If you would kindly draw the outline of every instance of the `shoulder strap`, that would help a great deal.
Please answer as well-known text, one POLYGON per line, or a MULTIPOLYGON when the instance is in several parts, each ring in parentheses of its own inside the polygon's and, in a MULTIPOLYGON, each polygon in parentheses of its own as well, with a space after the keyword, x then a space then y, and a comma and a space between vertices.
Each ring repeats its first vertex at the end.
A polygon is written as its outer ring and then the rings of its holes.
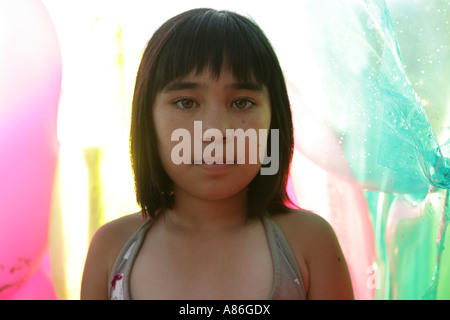
POLYGON ((132 266, 148 231, 152 223, 149 221, 143 225, 130 237, 121 250, 117 257, 109 278, 108 286, 108 290, 110 298, 113 297, 117 281, 120 281, 121 288, 116 291, 120 291, 120 298, 130 300, 129 289, 129 278, 132 266))
POLYGON ((282 231, 274 221, 266 214, 263 219, 265 225, 269 243, 272 254, 275 276, 274 286, 271 297, 274 299, 280 298, 285 299, 296 296, 300 299, 306 299, 306 293, 304 288, 303 279, 295 257, 282 231))

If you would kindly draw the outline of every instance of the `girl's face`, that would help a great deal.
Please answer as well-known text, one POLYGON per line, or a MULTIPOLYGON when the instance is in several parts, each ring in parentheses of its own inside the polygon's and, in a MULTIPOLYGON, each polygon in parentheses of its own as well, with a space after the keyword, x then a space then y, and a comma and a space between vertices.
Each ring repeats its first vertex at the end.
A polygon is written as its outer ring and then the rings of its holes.
MULTIPOLYGON (((182 190, 200 198, 211 200, 224 199, 244 190, 256 175, 261 167, 259 144, 259 137, 261 130, 269 134, 271 118, 271 108, 268 88, 253 81, 244 83, 236 81, 231 72, 223 70, 219 78, 214 77, 207 69, 198 76, 193 72, 184 78, 169 83, 156 97, 153 112, 154 123, 159 152, 162 164, 167 173, 174 183, 175 194, 182 190), (233 130, 240 129, 241 137, 243 132, 248 134, 244 149, 239 147, 239 143, 229 135, 233 130), (223 164, 208 164, 221 158, 223 164)), ((265 146, 266 140, 261 144, 265 146)))

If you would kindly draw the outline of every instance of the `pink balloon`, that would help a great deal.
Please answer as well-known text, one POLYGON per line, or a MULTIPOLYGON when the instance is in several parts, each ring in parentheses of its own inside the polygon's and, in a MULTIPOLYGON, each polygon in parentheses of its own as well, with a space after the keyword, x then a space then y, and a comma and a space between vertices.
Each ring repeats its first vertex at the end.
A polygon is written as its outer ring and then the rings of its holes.
POLYGON ((56 136, 57 111, 61 84, 61 56, 56 33, 51 20, 42 2, 36 1, 0 1, 0 51, 0 241, 0 298, 8 298, 20 289, 40 265, 47 246, 49 217, 54 176, 59 148, 56 136))
POLYGON ((372 225, 369 218, 370 214, 366 200, 360 188, 355 184, 351 184, 335 176, 328 174, 328 214, 330 222, 336 233, 347 261, 353 284, 353 288, 356 299, 373 299, 375 294, 375 290, 379 284, 378 275, 374 266, 375 258, 375 243, 372 225))
POLYGON ((43 259, 41 264, 33 275, 23 285, 18 291, 9 297, 10 300, 55 300, 57 299, 49 266, 48 255, 43 259))

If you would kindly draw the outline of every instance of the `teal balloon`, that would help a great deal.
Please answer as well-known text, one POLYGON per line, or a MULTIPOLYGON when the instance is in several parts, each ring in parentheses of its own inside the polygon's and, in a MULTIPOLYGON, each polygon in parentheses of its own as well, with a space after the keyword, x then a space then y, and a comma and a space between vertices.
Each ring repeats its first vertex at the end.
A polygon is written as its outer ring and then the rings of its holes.
POLYGON ((305 2, 302 8, 309 34, 302 42, 308 55, 305 63, 299 59, 294 69, 286 71, 287 78, 292 80, 291 94, 295 97, 292 109, 296 136, 296 148, 308 158, 328 171, 359 185, 364 191, 374 227, 377 277, 376 299, 450 299, 450 282, 447 276, 450 271, 449 238, 446 234, 450 220, 449 190, 450 186, 450 0, 350 0, 346 1, 318 0, 305 2))
MULTIPOLYGON (((315 109, 314 114, 320 114, 320 119, 341 144, 346 167, 331 167, 322 160, 327 152, 333 157, 331 150, 322 150, 323 154, 314 154, 299 142, 296 146, 313 160, 331 171, 357 182, 366 189, 407 195, 416 202, 424 199, 430 187, 450 188, 450 140, 440 145, 423 105, 423 100, 417 93, 407 74, 393 23, 385 1, 368 0, 339 2, 333 1, 308 1, 307 9, 312 24, 317 21, 314 29, 314 44, 312 48, 316 62, 324 71, 321 77, 321 93, 329 98, 316 105, 308 101, 301 107, 294 109, 294 116, 301 118, 306 109, 315 109)), ((309 88, 302 87, 303 92, 309 88)))

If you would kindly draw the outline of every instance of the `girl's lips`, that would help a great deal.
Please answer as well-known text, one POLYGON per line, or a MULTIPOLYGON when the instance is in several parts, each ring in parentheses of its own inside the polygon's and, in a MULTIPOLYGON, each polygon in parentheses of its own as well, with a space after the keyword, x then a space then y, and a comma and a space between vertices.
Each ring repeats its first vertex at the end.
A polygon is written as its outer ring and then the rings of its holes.
POLYGON ((203 160, 204 161, 200 164, 197 164, 197 166, 204 170, 210 171, 213 172, 224 172, 228 170, 233 167, 234 163, 228 163, 228 165, 224 159, 223 163, 214 163, 209 164, 203 160))
POLYGON ((217 159, 208 158, 204 158, 200 161, 201 160, 197 160, 193 161, 194 164, 203 165, 221 165, 226 164, 231 165, 236 163, 236 159, 228 159, 228 163, 227 164, 227 159, 225 158, 222 159, 221 163, 219 163, 218 164, 217 159))

